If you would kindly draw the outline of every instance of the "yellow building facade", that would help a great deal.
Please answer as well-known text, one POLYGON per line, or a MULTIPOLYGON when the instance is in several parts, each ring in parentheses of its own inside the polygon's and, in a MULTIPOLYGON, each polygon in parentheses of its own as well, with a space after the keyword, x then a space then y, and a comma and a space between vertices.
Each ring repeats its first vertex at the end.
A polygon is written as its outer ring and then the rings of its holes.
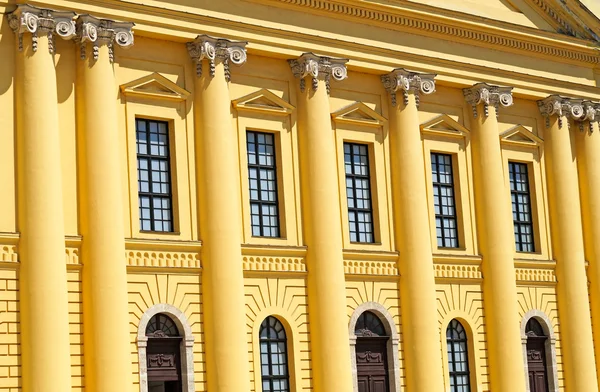
POLYGON ((0 219, 0 392, 130 391, 143 392, 488 392, 598 392, 600 377, 600 256, 600 7, 592 0, 267 0, 35 1, 0 0, 0 219))

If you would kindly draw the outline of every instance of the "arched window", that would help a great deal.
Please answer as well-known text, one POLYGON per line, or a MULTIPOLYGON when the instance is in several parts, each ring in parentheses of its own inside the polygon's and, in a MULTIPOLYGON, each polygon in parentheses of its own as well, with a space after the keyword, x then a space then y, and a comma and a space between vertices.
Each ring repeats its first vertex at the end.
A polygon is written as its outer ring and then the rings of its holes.
POLYGON ((450 384, 450 392, 470 392, 470 376, 468 360, 468 344, 466 331, 462 325, 458 320, 453 319, 448 326, 446 333, 448 361, 450 384))
POLYGON ((263 392, 290 392, 289 381, 288 363, 287 350, 287 340, 285 330, 281 322, 273 316, 268 316, 262 323, 260 329, 260 348, 261 360, 262 388, 263 392))
POLYGON ((146 329, 146 336, 153 337, 175 337, 180 336, 178 329, 176 325, 172 319, 168 316, 160 313, 153 316, 149 322, 146 329))
POLYGON ((387 336, 384 325, 379 318, 373 312, 366 311, 360 315, 355 327, 355 333, 357 337, 381 336, 382 337, 387 336))

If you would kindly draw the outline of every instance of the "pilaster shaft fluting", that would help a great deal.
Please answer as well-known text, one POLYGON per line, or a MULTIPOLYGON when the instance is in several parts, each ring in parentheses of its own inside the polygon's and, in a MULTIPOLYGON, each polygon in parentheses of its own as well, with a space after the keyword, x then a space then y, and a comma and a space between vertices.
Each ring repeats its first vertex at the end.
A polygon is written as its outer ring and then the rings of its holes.
POLYGON ((69 39, 74 33, 73 13, 43 10, 28 6, 18 6, 17 10, 9 15, 9 24, 18 36, 18 45, 16 85, 17 135, 18 229, 20 233, 20 310, 22 373, 22 390, 34 392, 62 392, 70 390, 70 358, 67 277, 65 259, 65 236, 63 206, 60 143, 56 78, 53 55, 53 35, 69 39))
POLYGON ((406 360, 406 385, 409 390, 420 391, 444 391, 441 354, 439 345, 440 337, 437 312, 435 284, 426 189, 427 185, 423 173, 425 162, 423 153, 418 112, 419 93, 428 94, 435 92, 434 74, 419 74, 398 69, 382 77, 383 84, 391 95, 392 105, 390 109, 390 149, 394 210, 394 222, 396 246, 400 254, 399 264, 400 278, 400 298, 403 317, 404 353, 406 360), (402 98, 397 100, 397 94, 401 94, 402 98))
POLYGON ((571 392, 598 392, 597 378, 594 357, 593 341, 585 264, 585 260, 580 198, 576 158, 575 154, 574 137, 570 129, 570 122, 582 119, 585 115, 581 100, 568 99, 557 96, 552 96, 538 102, 542 115, 546 117, 545 146, 545 154, 553 250, 554 257, 557 262, 556 271, 558 282, 557 287, 563 357, 563 367, 565 375, 565 389, 571 392))
POLYGON ((343 264, 343 247, 339 211, 335 206, 339 206, 338 179, 335 138, 331 125, 329 98, 330 79, 341 80, 346 78, 345 60, 326 58, 307 53, 296 60, 289 61, 293 74, 301 80, 298 94, 298 120, 299 148, 305 241, 308 248, 307 256, 309 319, 310 323, 313 378, 314 392, 353 391, 345 289, 345 280, 343 264))
POLYGON ((598 130, 598 122, 600 118, 600 103, 585 101, 583 105, 585 113, 577 125, 580 131, 575 131, 576 149, 583 224, 585 255, 589 263, 588 271, 589 289, 592 320, 592 327, 595 344, 596 371, 598 376, 600 372, 600 248, 600 134, 598 130))
POLYGON ((522 349, 518 316, 518 304, 514 263, 515 250, 511 206, 508 189, 506 188, 497 117, 500 106, 509 106, 513 103, 511 88, 492 86, 481 83, 464 90, 467 102, 473 109, 471 140, 477 228, 479 240, 479 248, 482 256, 483 288, 487 331, 491 389, 496 392, 525 392, 525 382, 524 367, 522 361, 522 349))
POLYGON ((132 23, 119 23, 83 15, 77 19, 77 41, 80 49, 81 59, 78 69, 78 132, 80 203, 80 220, 82 237, 84 336, 86 392, 125 391, 131 389, 131 373, 129 320, 127 299, 127 277, 125 255, 122 185, 121 176, 125 171, 119 147, 120 129, 117 113, 117 85, 112 64, 114 43, 126 47, 133 45, 132 23))
POLYGON ((246 325, 243 269, 242 264, 240 226, 240 201, 237 133, 233 127, 230 109, 231 101, 228 84, 230 63, 241 65, 246 61, 245 42, 235 42, 200 35, 194 42, 188 43, 188 51, 196 65, 196 76, 194 105, 195 109, 196 161, 200 236, 203 242, 202 253, 202 282, 208 390, 216 392, 231 392, 246 391, 250 389, 246 330, 240 326, 246 325))

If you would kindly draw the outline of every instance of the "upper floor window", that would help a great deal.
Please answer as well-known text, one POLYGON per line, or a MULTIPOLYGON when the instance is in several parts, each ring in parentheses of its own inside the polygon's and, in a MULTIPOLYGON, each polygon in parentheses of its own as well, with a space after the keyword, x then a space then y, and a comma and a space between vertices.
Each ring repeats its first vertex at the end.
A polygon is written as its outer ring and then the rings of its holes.
POLYGON ((431 153, 431 157, 433 188, 434 204, 436 227, 437 245, 441 248, 459 248, 458 238, 457 219, 452 161, 452 156, 448 154, 435 153, 431 153))
POLYGON ((280 237, 279 209, 278 202, 277 177, 274 134, 251 131, 247 131, 247 150, 249 185, 251 222, 252 235, 262 237, 280 237))
POLYGON ((515 243, 517 252, 535 252, 534 238, 532 217, 528 167, 526 163, 509 162, 509 172, 514 228, 515 243))
POLYGON ((363 144, 349 143, 344 143, 344 156, 348 210, 350 233, 350 242, 374 243, 374 234, 373 215, 371 191, 368 146, 363 144))
POLYGON ((290 392, 288 367, 287 346, 287 339, 285 330, 281 322, 273 316, 268 316, 262 323, 260 329, 260 348, 261 362, 262 388, 263 392, 290 392))
POLYGON ((468 343, 466 331, 461 323, 457 320, 453 319, 448 326, 446 333, 448 361, 450 384, 450 392, 470 392, 470 376, 468 358, 468 343))
POLYGON ((140 224, 141 230, 146 231, 169 232, 173 231, 172 200, 171 189, 169 135, 167 122, 142 119, 136 119, 137 156, 138 164, 138 183, 140 224))

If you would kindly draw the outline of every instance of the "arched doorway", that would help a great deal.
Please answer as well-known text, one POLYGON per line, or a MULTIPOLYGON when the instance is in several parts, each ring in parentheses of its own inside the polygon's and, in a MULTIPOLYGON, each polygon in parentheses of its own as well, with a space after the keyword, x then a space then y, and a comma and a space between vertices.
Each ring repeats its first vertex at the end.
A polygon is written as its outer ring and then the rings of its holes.
POLYGON ((181 367, 181 347, 182 337, 175 323, 169 316, 160 313, 153 316, 150 320, 146 328, 146 335, 148 339, 147 350, 147 366, 148 392, 183 392, 182 386, 181 367))
POLYGON ((548 338, 545 333, 541 325, 534 317, 528 320, 526 327, 527 342, 526 344, 529 384, 531 392, 548 392, 548 379, 546 359, 546 342, 548 338))
POLYGON ((356 360, 358 384, 358 392, 389 392, 389 377, 388 366, 387 343, 389 338, 382 322, 374 313, 367 311, 360 315, 355 327, 355 334, 357 338, 356 345, 356 360))

